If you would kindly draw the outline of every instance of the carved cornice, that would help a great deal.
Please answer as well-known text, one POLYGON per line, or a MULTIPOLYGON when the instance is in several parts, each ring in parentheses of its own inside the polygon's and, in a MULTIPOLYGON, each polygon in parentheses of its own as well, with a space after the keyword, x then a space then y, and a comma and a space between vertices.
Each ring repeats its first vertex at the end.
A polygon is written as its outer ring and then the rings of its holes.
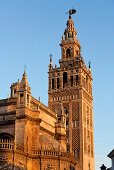
POLYGON ((3 116, 14 115, 16 114, 16 110, 14 111, 8 112, 0 113, 0 116, 3 116))
POLYGON ((56 134, 48 130, 41 126, 40 125, 40 130, 41 130, 47 133, 52 136, 54 136, 56 134))
POLYGON ((48 94, 53 94, 57 93, 55 94, 59 93, 57 94, 62 93, 66 93, 64 94, 68 93, 70 94, 70 93, 72 89, 72 93, 73 91, 76 95, 77 93, 75 92, 78 92, 79 88, 79 86, 75 86, 77 87, 68 87, 60 89, 48 90, 48 94))
POLYGON ((17 118, 15 119, 26 119, 31 121, 34 122, 39 123, 37 124, 41 123, 41 119, 39 118, 34 118, 28 115, 20 115, 15 117, 17 118))
POLYGON ((11 125, 15 124, 15 120, 3 120, 5 121, 0 121, 0 126, 4 126, 11 125))
POLYGON ((5 106, 12 105, 16 105, 17 103, 17 98, 8 98, 10 99, 6 99, 0 100, 0 106, 5 106))

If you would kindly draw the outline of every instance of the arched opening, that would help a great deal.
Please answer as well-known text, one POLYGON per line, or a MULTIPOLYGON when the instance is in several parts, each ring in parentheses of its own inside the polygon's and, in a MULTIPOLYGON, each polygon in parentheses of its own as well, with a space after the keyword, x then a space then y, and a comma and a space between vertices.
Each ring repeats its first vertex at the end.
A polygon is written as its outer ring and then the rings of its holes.
POLYGON ((76 87, 78 84, 78 75, 76 75, 76 87))
POLYGON ((70 152, 70 146, 71 145, 67 144, 67 152, 70 152))
POLYGON ((3 134, 0 134, 0 149, 13 149, 14 147, 14 137, 9 134, 5 133, 1 133, 3 134))
POLYGON ((27 102, 29 105, 29 94, 27 94, 27 102))
POLYGON ((77 150, 77 158, 81 157, 80 156, 80 153, 78 149, 77 150))
POLYGON ((65 106, 64 111, 64 112, 67 118, 69 116, 68 111, 68 110, 65 106))
POLYGON ((53 90, 55 85, 54 84, 54 79, 52 79, 52 88, 53 90))
POLYGON ((67 87, 67 72, 64 72, 63 75, 63 88, 66 87, 67 87))
POLYGON ((16 97, 16 89, 14 89, 14 97, 16 97))
POLYGON ((13 143, 14 141, 14 137, 11 135, 7 133, 1 133, 0 136, 0 143, 13 143))
POLYGON ((57 89, 59 89, 59 78, 57 78, 57 89))
POLYGON ((69 122, 70 121, 66 120, 66 128, 70 127, 69 126, 69 122))
POLYGON ((66 52, 66 58, 70 58, 71 56, 71 54, 70 49, 67 49, 66 52))
POLYGON ((69 32, 68 35, 68 37, 69 39, 73 38, 73 32, 69 32))
POLYGON ((73 86, 73 76, 72 75, 70 80, 71 82, 71 86, 73 86))
POLYGON ((23 104, 24 102, 24 96, 22 92, 20 95, 20 104, 23 104))

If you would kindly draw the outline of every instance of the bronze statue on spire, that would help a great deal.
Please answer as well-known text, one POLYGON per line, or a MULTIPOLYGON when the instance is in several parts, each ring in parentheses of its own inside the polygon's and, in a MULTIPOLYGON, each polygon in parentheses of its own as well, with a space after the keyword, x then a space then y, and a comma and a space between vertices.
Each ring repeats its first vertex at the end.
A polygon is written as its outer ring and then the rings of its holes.
POLYGON ((76 13, 76 10, 74 9, 70 9, 69 12, 66 13, 69 13, 69 19, 71 19, 71 15, 76 13))

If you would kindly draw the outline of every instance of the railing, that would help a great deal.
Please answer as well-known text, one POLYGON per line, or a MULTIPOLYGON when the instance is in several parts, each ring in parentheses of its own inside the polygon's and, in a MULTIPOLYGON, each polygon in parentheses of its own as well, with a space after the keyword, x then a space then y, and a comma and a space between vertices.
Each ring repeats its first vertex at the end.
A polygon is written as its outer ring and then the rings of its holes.
POLYGON ((11 103, 16 103, 17 101, 17 99, 15 98, 11 98, 7 99, 4 99, 0 100, 0 105, 6 105, 4 104, 9 105, 11 103))
POLYGON ((30 153, 32 153, 32 155, 41 155, 54 156, 58 156, 59 154, 59 152, 58 151, 50 150, 46 149, 48 150, 44 149, 46 150, 42 149, 35 150, 37 149, 34 149, 30 150, 30 153))
POLYGON ((16 144, 9 142, 2 142, 1 140, 0 145, 0 152, 1 150, 4 151, 9 150, 9 151, 13 150, 11 151, 19 151, 23 152, 27 154, 30 154, 34 156, 39 156, 37 155, 42 156, 40 155, 49 156, 57 156, 68 157, 72 156, 67 152, 64 152, 56 150, 52 149, 54 150, 44 149, 34 149, 36 148, 32 149, 28 148, 18 144, 16 144))
POLYGON ((0 149, 6 149, 13 150, 14 148, 14 144, 9 142, 0 142, 0 149))

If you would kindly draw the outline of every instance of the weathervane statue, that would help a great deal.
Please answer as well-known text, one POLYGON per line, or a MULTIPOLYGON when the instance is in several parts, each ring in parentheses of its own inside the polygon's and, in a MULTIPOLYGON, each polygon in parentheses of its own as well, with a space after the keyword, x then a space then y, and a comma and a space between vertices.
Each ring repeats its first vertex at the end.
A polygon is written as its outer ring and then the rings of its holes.
POLYGON ((69 13, 69 19, 71 19, 71 15, 76 13, 76 10, 74 9, 70 9, 69 12, 68 12, 65 14, 69 13))

